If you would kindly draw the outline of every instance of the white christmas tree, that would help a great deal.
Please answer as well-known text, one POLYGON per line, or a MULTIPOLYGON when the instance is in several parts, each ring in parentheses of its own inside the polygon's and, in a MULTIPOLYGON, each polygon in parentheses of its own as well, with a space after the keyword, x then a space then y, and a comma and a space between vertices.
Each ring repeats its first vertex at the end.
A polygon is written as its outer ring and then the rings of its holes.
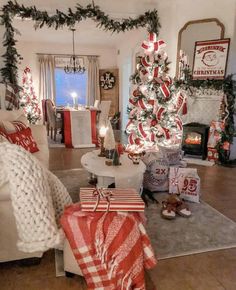
POLYGON ((105 150, 111 150, 115 149, 116 144, 115 143, 114 133, 110 122, 108 119, 108 124, 107 129, 108 127, 104 140, 104 146, 105 150))
POLYGON ((129 134, 128 140, 130 147, 143 150, 148 149, 157 149, 158 145, 172 147, 179 147, 182 141, 182 123, 179 114, 182 110, 186 100, 184 94, 180 92, 177 93, 171 79, 168 74, 168 58, 166 52, 164 51, 165 43, 163 40, 156 40, 156 33, 149 33, 148 41, 143 41, 142 46, 144 52, 144 56, 140 57, 136 73, 131 76, 132 88, 129 100, 129 120, 125 131, 129 134))
POLYGON ((22 89, 23 89, 21 93, 20 100, 20 105, 23 109, 26 116, 28 120, 31 124, 35 124, 40 118, 41 111, 39 107, 39 104, 37 96, 35 94, 33 85, 32 74, 30 68, 26 67, 23 73, 22 84, 23 82, 22 89))

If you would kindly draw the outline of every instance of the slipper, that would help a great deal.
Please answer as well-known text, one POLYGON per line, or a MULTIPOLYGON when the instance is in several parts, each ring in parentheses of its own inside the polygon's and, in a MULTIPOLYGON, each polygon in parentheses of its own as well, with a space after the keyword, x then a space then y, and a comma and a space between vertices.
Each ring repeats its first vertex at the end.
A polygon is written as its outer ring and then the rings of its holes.
POLYGON ((176 208, 176 213, 183 217, 186 217, 187 218, 191 216, 192 215, 191 211, 190 211, 188 206, 183 202, 178 206, 176 208))
POLYGON ((161 215, 163 218, 171 220, 171 219, 175 219, 176 215, 175 211, 176 209, 176 207, 166 201, 163 201, 162 204, 161 215))

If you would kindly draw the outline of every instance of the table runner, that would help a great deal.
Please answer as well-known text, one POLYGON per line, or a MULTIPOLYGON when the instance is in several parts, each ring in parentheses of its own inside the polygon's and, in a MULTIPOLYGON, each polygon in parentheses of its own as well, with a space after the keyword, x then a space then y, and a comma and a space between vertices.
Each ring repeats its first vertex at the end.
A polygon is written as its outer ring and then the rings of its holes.
POLYGON ((97 144, 96 123, 96 111, 94 110, 88 111, 90 110, 64 110, 64 130, 65 146, 68 148, 80 148, 93 147, 97 144))
POLYGON ((136 289, 145 290, 144 273, 144 269, 150 269, 156 265, 156 260, 150 242, 143 225, 143 219, 141 214, 128 212, 82 212, 80 204, 76 203, 66 208, 64 214, 61 219, 61 223, 71 247, 74 255, 86 280, 87 284, 89 290, 127 290, 136 289))

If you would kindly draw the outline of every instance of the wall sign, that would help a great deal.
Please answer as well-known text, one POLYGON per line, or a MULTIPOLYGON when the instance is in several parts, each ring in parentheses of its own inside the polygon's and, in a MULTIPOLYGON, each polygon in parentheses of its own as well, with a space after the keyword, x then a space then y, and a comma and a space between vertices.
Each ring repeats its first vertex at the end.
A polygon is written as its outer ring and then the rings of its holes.
POLYGON ((195 42, 194 58, 193 69, 192 75, 193 79, 224 79, 226 71, 226 69, 228 54, 229 49, 230 39, 219 39, 221 40, 198 41, 195 42))
POLYGON ((100 83, 101 87, 105 90, 108 90, 113 88, 115 84, 115 79, 114 75, 110 72, 106 71, 108 72, 106 72, 102 75, 101 75, 100 79, 100 83))

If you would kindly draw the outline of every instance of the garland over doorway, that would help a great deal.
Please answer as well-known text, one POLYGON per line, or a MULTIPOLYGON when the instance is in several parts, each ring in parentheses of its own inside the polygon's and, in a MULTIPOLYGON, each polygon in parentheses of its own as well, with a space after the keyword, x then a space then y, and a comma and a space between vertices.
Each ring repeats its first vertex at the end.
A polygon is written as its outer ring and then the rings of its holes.
POLYGON ((89 18, 93 20, 97 23, 97 26, 104 30, 118 33, 123 32, 141 27, 146 27, 149 32, 154 32, 158 35, 159 34, 160 24, 158 14, 156 8, 152 11, 148 11, 134 19, 131 18, 123 19, 119 21, 111 18, 96 5, 93 2, 84 8, 78 3, 74 9, 68 8, 67 14, 61 11, 57 10, 55 15, 49 15, 47 11, 40 11, 34 6, 26 7, 17 3, 16 1, 9 1, 1 10, 0 20, 1 24, 5 26, 5 31, 3 45, 6 49, 6 51, 3 55, 4 61, 4 67, 0 69, 3 81, 15 84, 17 83, 17 65, 21 59, 21 55, 17 52, 15 36, 16 31, 12 25, 13 19, 16 15, 22 19, 32 19, 35 23, 35 28, 41 28, 45 25, 48 27, 53 27, 56 29, 61 28, 65 26, 70 28, 81 21, 89 18))

